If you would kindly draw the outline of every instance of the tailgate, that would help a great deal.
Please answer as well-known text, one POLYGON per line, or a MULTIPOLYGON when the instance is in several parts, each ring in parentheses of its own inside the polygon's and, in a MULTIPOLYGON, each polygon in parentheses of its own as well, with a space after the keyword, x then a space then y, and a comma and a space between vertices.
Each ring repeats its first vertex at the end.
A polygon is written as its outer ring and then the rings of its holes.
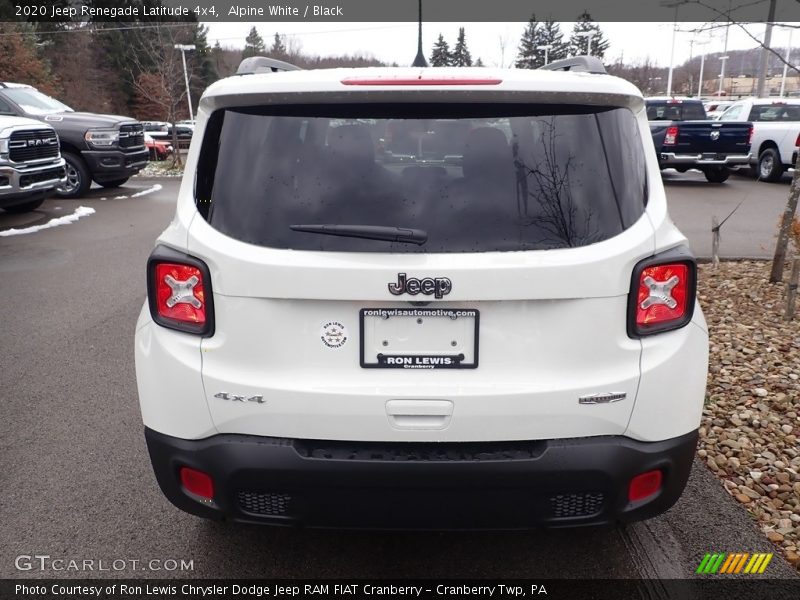
POLYGON ((751 125, 747 122, 684 121, 675 123, 679 130, 677 144, 672 147, 677 154, 684 154, 709 153, 714 155, 747 154, 749 150, 749 144, 751 125))
MULTIPOLYGON (((630 275, 637 257, 652 253, 652 228, 645 218, 619 237, 590 247, 548 252, 407 256, 290 252, 259 248, 204 234, 190 244, 192 254, 208 262, 213 283, 217 334, 202 341, 202 379, 212 419, 219 432, 298 438, 358 440, 460 441, 555 438, 623 434, 629 421, 639 383, 641 343, 627 336, 625 322, 630 275), (391 295, 389 284, 397 284, 399 272, 423 281, 447 276, 453 288, 441 301, 427 295, 422 305, 391 295), (388 356, 412 357, 416 366, 378 365, 382 351, 388 356), (580 397, 620 393, 621 400, 602 404, 580 403, 580 397), (454 355, 463 355, 463 368, 435 364, 454 355), (441 315, 403 313, 417 310, 441 311, 441 315)), ((198 218, 191 229, 210 227, 198 218)))

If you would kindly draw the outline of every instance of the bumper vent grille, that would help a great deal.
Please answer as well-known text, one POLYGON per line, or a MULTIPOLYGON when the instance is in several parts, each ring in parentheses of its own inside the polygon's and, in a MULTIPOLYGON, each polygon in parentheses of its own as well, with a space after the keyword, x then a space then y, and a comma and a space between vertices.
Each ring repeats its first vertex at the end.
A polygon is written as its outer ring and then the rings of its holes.
POLYGON ((555 518, 567 518, 586 517, 595 515, 602 510, 604 502, 604 494, 601 492, 585 492, 583 493, 567 493, 555 495, 549 498, 552 511, 555 518))
POLYGON ((36 173, 22 176, 19 178, 20 187, 24 188, 36 183, 62 179, 65 175, 65 170, 62 166, 57 168, 50 169, 36 173))
POLYGON ((238 502, 241 510, 248 513, 267 516, 277 516, 286 514, 289 508, 291 498, 290 494, 269 492, 238 491, 238 502))
POLYGON ((55 158, 59 156, 59 145, 57 135, 53 130, 45 129, 37 129, 35 130, 17 131, 12 133, 9 140, 9 159, 15 162, 22 162, 41 159, 51 158, 55 158))

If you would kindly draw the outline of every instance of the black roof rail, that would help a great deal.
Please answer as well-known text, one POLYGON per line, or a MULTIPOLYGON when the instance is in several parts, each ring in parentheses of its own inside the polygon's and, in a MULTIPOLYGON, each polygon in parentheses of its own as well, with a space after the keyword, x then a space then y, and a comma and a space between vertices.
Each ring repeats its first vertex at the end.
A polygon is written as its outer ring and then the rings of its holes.
POLYGON ((300 70, 300 68, 292 64, 272 58, 261 56, 254 56, 242 60, 236 72, 236 75, 241 75, 274 72, 300 70))
POLYGON ((590 56, 577 56, 555 61, 541 67, 538 69, 551 70, 556 70, 582 72, 597 74, 608 74, 601 60, 596 57, 590 56))

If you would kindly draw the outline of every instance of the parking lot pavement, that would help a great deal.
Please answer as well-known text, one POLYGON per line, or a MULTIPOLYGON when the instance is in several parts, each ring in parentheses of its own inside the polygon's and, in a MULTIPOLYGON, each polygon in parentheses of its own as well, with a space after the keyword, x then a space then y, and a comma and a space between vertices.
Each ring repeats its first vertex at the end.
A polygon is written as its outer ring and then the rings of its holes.
POLYGON ((741 203, 740 207, 721 228, 720 256, 731 258, 769 258, 773 256, 779 220, 786 205, 789 192, 791 177, 787 174, 777 183, 758 182, 743 175, 733 174, 725 183, 717 185, 708 183, 698 170, 680 174, 673 170, 666 170, 662 174, 672 219, 689 240, 693 252, 699 257, 707 258, 711 256, 712 235, 711 230, 713 216, 722 221, 741 203))
MULTIPOLYGON (((691 577, 706 551, 767 552, 775 550, 704 466, 696 464, 686 494, 672 510, 657 519, 625 528, 513 533, 374 533, 276 529, 212 523, 181 513, 164 499, 156 485, 147 456, 136 394, 133 361, 133 328, 145 296, 145 261, 156 237, 172 217, 178 180, 137 178, 112 194, 98 188, 83 200, 48 200, 41 211, 27 217, 0 215, 0 231, 46 223, 83 205, 97 211, 69 224, 0 239, 0 334, 3 340, 0 355, 0 478, 4 489, 0 510, 0 577, 82 576, 82 572, 20 571, 14 565, 18 555, 46 554, 59 559, 126 560, 120 574, 131 576, 250 577, 577 577, 691 577), (148 571, 149 560, 193 560, 191 571, 148 571)), ((699 192, 693 210, 708 202, 727 203, 715 187, 671 184, 668 192, 688 204, 690 191, 699 192)), ((795 572, 777 555, 764 575, 768 577, 795 577, 795 572)), ((761 185, 766 195, 786 193, 787 187, 761 185)), ((748 182, 733 182, 732 190, 747 189, 748 182)), ((666 597, 654 583, 650 597, 666 597)))

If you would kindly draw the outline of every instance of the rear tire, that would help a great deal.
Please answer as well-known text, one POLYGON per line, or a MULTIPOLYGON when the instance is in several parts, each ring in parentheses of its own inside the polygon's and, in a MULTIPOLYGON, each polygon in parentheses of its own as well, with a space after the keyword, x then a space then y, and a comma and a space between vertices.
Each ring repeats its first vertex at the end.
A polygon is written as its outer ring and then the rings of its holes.
POLYGON ((24 213, 32 211, 38 208, 44 202, 44 198, 40 198, 40 199, 12 206, 6 207, 3 209, 6 211, 13 214, 24 213))
POLYGON ((130 179, 126 177, 122 179, 110 181, 103 182, 99 182, 100 185, 105 188, 114 188, 119 187, 123 185, 130 179))
POLYGON ((708 182, 717 184, 725 182, 729 178, 730 172, 727 167, 710 167, 705 169, 704 170, 704 174, 708 182))
POLYGON ((80 156, 71 152, 62 152, 62 156, 65 160, 66 164, 66 168, 67 182, 61 187, 56 189, 56 193, 59 197, 66 198, 77 198, 86 194, 90 188, 92 179, 86 164, 80 156))
POLYGON ((776 182, 782 177, 784 170, 779 153, 776 148, 770 148, 765 149, 759 156, 757 168, 758 175, 762 181, 776 182))

